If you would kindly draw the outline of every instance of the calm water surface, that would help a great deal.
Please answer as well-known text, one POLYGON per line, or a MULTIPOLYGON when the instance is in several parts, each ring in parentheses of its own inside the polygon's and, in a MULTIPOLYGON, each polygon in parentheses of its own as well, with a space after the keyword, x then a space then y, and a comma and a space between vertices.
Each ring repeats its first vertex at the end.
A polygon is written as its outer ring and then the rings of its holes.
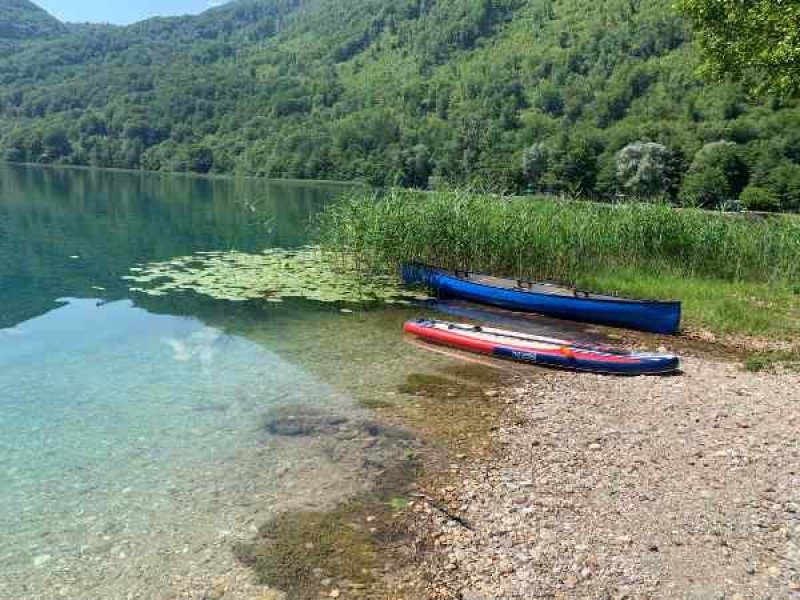
POLYGON ((269 247, 292 248, 306 243, 309 221, 342 190, 341 186, 202 179, 174 176, 0 166, 0 536, 0 599, 64 598, 173 598, 235 568, 229 547, 277 509, 324 506, 361 484, 348 462, 315 442, 270 440, 262 425, 265 415, 279 407, 304 406, 357 414, 359 401, 385 398, 409 373, 443 368, 453 360, 419 351, 399 334, 401 323, 420 309, 382 308, 343 313, 341 307, 301 301, 235 304, 182 293, 156 298, 129 293, 124 277, 135 264, 213 250, 259 251, 269 247))

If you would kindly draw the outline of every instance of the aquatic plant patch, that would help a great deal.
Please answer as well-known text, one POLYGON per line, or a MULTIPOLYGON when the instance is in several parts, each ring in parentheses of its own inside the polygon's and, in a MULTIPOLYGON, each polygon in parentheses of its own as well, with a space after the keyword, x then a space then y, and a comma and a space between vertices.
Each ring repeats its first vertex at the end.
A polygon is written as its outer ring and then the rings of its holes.
POLYGON ((416 299, 425 299, 420 293, 404 289, 395 276, 362 273, 355 261, 344 255, 321 251, 318 247, 310 246, 292 250, 272 248, 256 254, 235 251, 203 252, 166 261, 135 266, 125 278, 131 285, 130 290, 152 296, 160 296, 177 292, 193 292, 216 299, 234 301, 263 300, 269 302, 279 302, 287 298, 301 298, 322 302, 362 303, 367 302, 406 303, 416 299))
POLYGON ((292 415, 285 411, 277 411, 270 416, 264 430, 271 433, 273 423, 283 430, 287 418, 294 417, 307 423, 309 435, 331 436, 331 441, 341 450, 345 445, 364 467, 363 476, 372 483, 369 490, 329 510, 297 510, 280 514, 260 527, 253 539, 233 545, 234 557, 253 570, 258 582, 285 592, 291 599, 308 600, 322 597, 383 598, 381 563, 405 537, 404 521, 410 504, 404 499, 411 495, 421 467, 415 453, 410 456, 407 451, 417 448, 418 444, 409 433, 379 422, 352 420, 340 423, 338 432, 330 426, 332 416, 310 410, 301 410, 292 415), (324 431, 313 431, 322 424, 324 431), (347 436, 347 428, 356 435, 347 436))

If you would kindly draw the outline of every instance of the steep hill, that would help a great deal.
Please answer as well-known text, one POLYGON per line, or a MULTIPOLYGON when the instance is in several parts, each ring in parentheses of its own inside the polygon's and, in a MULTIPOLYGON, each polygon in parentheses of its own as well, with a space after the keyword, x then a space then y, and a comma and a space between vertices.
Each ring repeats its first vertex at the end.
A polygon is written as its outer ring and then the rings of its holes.
POLYGON ((28 0, 0 0, 0 40, 17 40, 57 35, 66 31, 66 27, 56 19, 39 7, 28 0))
POLYGON ((609 196, 619 192, 615 154, 636 139, 664 144, 671 156, 669 193, 675 193, 698 150, 711 141, 731 140, 748 171, 746 181, 773 189, 787 203, 800 200, 800 115, 797 105, 774 100, 753 106, 740 86, 708 86, 694 75, 696 59, 687 27, 670 0, 256 0, 240 0, 195 17, 155 19, 124 28, 83 29, 53 40, 31 40, 0 65, 0 149, 8 160, 289 177, 361 179, 380 184, 427 185, 431 176, 454 182, 516 190, 526 187, 609 196))

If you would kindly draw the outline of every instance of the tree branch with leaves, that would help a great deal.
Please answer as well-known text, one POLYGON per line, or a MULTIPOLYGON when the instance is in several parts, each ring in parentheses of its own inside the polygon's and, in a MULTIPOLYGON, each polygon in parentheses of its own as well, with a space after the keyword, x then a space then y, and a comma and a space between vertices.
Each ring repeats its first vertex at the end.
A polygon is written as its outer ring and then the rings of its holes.
POLYGON ((703 70, 706 75, 717 81, 732 79, 744 82, 754 95, 776 94, 783 96, 800 96, 800 0, 678 0, 678 7, 692 19, 704 59, 703 70))

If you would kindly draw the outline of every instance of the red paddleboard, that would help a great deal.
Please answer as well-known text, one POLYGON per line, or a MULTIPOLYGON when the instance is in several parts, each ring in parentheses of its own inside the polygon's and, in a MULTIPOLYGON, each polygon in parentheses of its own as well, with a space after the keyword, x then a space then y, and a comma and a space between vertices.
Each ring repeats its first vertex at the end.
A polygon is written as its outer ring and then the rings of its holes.
POLYGON ((430 342, 481 354, 550 367, 607 374, 634 375, 671 373, 679 370, 679 360, 675 355, 628 352, 610 348, 511 331, 428 319, 408 321, 405 325, 405 331, 430 342))

